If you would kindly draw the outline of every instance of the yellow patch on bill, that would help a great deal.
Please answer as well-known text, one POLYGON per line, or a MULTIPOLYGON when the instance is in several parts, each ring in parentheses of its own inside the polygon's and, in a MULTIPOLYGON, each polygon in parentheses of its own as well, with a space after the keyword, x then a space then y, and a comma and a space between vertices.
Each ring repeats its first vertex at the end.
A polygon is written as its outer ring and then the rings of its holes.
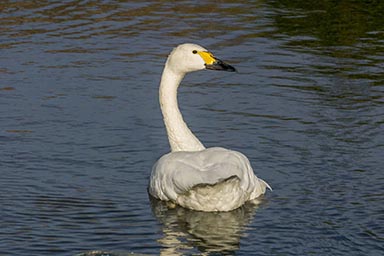
POLYGON ((212 65, 216 60, 213 55, 212 53, 205 51, 198 51, 198 53, 202 58, 204 60, 205 64, 212 65))

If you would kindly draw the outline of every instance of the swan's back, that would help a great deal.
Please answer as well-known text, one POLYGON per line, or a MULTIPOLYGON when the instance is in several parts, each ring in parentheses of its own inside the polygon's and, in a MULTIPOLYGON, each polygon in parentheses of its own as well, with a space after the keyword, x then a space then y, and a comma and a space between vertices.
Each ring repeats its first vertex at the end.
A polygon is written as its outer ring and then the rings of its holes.
POLYGON ((227 211, 235 209, 239 207, 247 201, 252 200, 265 193, 265 190, 268 185, 263 181, 255 176, 248 160, 244 155, 238 152, 216 147, 194 152, 172 152, 160 158, 153 168, 150 181, 149 192, 152 196, 162 200, 171 201, 184 207, 196 210, 207 211, 227 211))

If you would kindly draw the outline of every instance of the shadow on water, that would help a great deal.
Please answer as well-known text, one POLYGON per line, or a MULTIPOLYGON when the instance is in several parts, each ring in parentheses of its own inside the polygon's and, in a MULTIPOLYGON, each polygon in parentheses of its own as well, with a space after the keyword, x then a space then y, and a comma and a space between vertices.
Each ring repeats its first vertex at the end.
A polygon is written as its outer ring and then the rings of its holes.
POLYGON ((161 255, 182 255, 196 247, 200 252, 207 253, 233 254, 240 248, 240 240, 244 234, 245 228, 252 220, 258 207, 257 205, 249 203, 235 210, 228 212, 203 212, 190 210, 176 206, 170 206, 166 203, 150 197, 152 212, 162 225, 162 229, 163 237, 158 241, 162 246, 161 255))

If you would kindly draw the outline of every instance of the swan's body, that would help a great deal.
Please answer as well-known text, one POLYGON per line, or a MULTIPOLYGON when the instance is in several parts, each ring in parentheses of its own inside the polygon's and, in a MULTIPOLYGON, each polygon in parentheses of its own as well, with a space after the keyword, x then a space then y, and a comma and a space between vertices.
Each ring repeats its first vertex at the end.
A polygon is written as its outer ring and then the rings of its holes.
POLYGON ((218 147, 205 149, 203 145, 191 131, 184 121, 178 107, 177 98, 177 88, 186 73, 203 69, 235 71, 233 67, 217 59, 205 49, 195 44, 182 44, 173 50, 167 59, 161 80, 159 94, 161 108, 171 148, 171 152, 161 157, 153 167, 149 187, 149 193, 156 198, 174 203, 190 209, 204 211, 229 211, 237 208, 246 202, 255 199, 264 193, 268 184, 255 176, 248 160, 242 153, 218 147))

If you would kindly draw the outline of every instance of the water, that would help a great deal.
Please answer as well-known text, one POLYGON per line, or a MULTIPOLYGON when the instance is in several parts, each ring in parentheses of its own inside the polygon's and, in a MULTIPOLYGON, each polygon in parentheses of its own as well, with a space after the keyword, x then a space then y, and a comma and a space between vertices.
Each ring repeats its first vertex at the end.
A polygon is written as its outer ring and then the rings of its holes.
POLYGON ((364 1, 275 1, 213 2, 198 4, 193 1, 164 2, 70 1, 6 1, 1 5, 0 71, 0 255, 101 255, 105 254, 120 255, 134 254, 165 255, 382 255, 384 250, 384 176, 382 169, 384 162, 384 54, 383 3, 364 1), (162 203, 149 201, 146 189, 151 168, 155 161, 169 150, 157 99, 159 79, 166 56, 173 47, 182 42, 194 42, 203 45, 240 70, 238 74, 208 71, 191 74, 184 80, 180 93, 181 109, 191 128, 207 146, 222 146, 241 151, 249 157, 257 175, 270 183, 274 190, 266 194, 259 207, 248 205, 229 213, 208 213, 194 212, 179 208, 169 209, 162 203))

